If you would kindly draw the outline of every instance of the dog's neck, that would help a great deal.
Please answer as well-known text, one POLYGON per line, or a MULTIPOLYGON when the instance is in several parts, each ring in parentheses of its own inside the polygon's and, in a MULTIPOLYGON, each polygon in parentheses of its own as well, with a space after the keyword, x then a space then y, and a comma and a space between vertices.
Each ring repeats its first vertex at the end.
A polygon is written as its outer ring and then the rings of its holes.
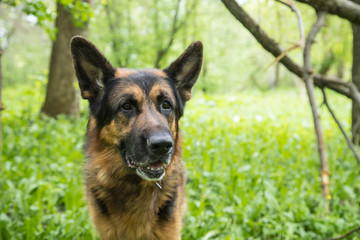
MULTIPOLYGON (((174 204, 178 201, 183 201, 183 194, 185 182, 183 172, 183 165, 181 159, 181 147, 179 141, 175 142, 175 150, 170 163, 166 169, 166 173, 163 179, 157 182, 144 180, 124 164, 120 165, 115 163, 123 160, 116 157, 121 155, 115 150, 93 149, 87 152, 92 154, 88 156, 91 164, 87 164, 86 175, 88 182, 93 182, 92 189, 88 189, 92 196, 92 202, 96 207, 100 214, 111 216, 111 221, 122 233, 131 235, 130 239, 143 239, 143 235, 132 235, 135 234, 141 234, 141 229, 148 229, 146 232, 155 236, 149 236, 145 239, 156 239, 156 230, 161 222, 173 219, 175 213, 179 211, 179 207, 175 207, 183 204, 174 204), (134 231, 134 229, 139 229, 139 231, 134 231), (157 184, 161 186, 161 190, 157 184)), ((182 225, 179 222, 178 226, 182 225)))

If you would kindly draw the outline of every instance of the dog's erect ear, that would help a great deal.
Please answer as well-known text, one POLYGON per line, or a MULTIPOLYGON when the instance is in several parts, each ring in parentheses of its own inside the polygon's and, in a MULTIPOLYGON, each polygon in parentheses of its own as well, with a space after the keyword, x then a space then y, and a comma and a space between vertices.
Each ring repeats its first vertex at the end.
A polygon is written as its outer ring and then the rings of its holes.
POLYGON ((115 73, 115 69, 93 44, 84 38, 80 36, 76 36, 72 38, 70 45, 76 74, 78 79, 82 97, 90 101, 97 100, 103 91, 106 80, 113 77, 115 73))
POLYGON ((188 101, 191 97, 191 90, 197 79, 201 69, 203 56, 203 44, 199 41, 195 41, 186 49, 182 55, 167 68, 164 70, 170 78, 174 80, 177 89, 183 102, 188 101))

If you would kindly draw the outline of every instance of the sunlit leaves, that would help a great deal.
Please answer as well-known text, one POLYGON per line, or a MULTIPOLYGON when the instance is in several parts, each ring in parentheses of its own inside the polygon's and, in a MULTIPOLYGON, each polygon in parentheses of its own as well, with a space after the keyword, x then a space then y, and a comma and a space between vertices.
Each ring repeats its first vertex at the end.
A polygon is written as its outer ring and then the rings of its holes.
POLYGON ((23 13, 34 18, 32 21, 43 28, 50 37, 51 39, 55 39, 56 34, 56 30, 54 26, 54 22, 57 14, 56 9, 56 2, 57 2, 63 5, 72 13, 75 24, 80 27, 92 17, 93 13, 89 3, 82 0, 60 0, 56 1, 44 0, 27 0, 23 1, 13 0, 6 0, 2 2, 12 7, 20 8, 23 13))

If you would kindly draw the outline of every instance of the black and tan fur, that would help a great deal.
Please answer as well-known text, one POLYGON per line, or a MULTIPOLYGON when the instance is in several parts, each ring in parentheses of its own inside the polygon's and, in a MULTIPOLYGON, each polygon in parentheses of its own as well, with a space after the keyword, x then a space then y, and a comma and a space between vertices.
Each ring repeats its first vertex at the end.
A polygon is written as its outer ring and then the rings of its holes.
POLYGON ((181 159, 181 142, 179 128, 179 120, 182 115, 185 102, 191 98, 191 89, 195 83, 200 72, 202 61, 202 45, 200 41, 192 43, 179 58, 164 70, 152 69, 135 70, 131 69, 114 68, 92 43, 81 37, 74 37, 71 42, 71 49, 76 73, 83 98, 89 100, 90 115, 87 128, 86 156, 88 160, 85 167, 86 194, 91 216, 100 235, 101 239, 143 239, 147 240, 158 239, 181 239, 180 231, 184 209, 184 193, 185 183, 184 168, 181 159))

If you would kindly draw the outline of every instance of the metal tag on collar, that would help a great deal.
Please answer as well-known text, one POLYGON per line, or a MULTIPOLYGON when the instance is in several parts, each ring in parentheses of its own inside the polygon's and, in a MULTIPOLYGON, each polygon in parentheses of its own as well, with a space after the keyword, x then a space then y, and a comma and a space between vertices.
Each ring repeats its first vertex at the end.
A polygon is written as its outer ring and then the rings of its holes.
POLYGON ((160 190, 162 190, 162 188, 159 183, 155 182, 155 183, 160 190))

